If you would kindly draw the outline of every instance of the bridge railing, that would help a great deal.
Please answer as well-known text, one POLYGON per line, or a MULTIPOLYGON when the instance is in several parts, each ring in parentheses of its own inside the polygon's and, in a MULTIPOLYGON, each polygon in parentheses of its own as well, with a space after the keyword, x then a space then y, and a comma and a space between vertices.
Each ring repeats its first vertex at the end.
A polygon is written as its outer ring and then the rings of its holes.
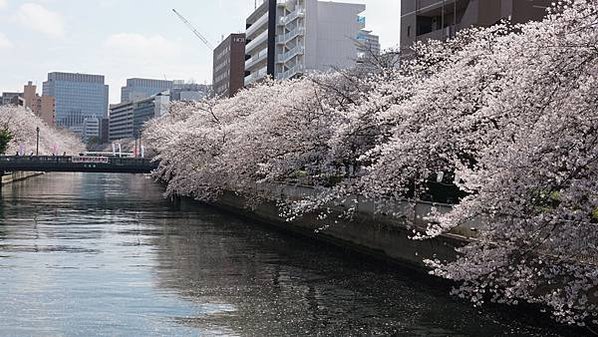
POLYGON ((141 158, 100 157, 58 156, 0 156, 0 171, 21 171, 25 170, 38 171, 95 171, 100 170, 108 172, 112 170, 116 172, 149 172, 159 166, 149 159, 141 158))
POLYGON ((150 159, 142 158, 127 158, 113 157, 109 157, 109 163, 113 165, 122 166, 144 166, 153 165, 151 160, 150 159))
MULTIPOLYGON (((80 157, 66 156, 0 156, 0 162, 37 162, 60 163, 73 163, 73 158, 78 158, 80 157)), ((147 165, 152 162, 150 159, 142 158, 128 158, 112 157, 108 157, 110 164, 121 165, 147 165)))
POLYGON ((8 162, 12 163, 19 162, 41 162, 62 163, 72 163, 72 156, 0 156, 0 162, 8 162))

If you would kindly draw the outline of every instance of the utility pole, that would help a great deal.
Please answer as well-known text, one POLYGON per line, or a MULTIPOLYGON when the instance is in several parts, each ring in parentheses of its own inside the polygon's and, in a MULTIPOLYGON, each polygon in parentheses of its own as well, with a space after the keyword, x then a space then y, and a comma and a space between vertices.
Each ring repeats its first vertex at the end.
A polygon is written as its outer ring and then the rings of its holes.
POLYGON ((36 128, 37 137, 36 148, 36 156, 39 156, 39 142, 40 130, 39 126, 37 127, 36 128))

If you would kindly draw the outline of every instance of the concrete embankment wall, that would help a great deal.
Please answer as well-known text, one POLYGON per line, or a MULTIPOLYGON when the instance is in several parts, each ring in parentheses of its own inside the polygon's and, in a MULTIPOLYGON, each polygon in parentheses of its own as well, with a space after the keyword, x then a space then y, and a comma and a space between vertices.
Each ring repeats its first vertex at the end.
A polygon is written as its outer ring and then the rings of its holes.
POLYGON ((4 185, 13 183, 19 181, 25 180, 36 176, 43 175, 43 173, 39 172, 11 172, 13 173, 8 173, 3 175, 1 179, 1 184, 4 185))
MULTIPOLYGON (((373 206, 366 203, 360 205, 351 220, 345 218, 340 211, 333 211, 327 219, 323 220, 319 219, 314 215, 310 215, 288 222, 280 216, 280 210, 274 201, 265 201, 252 208, 247 208, 247 198, 233 193, 226 193, 216 202, 211 204, 215 207, 269 224, 285 231, 296 233, 318 240, 323 240, 342 247, 347 248, 402 264, 418 268, 425 268, 424 259, 454 259, 457 255, 455 248, 462 246, 468 241, 464 236, 449 234, 432 239, 420 241, 411 239, 412 231, 399 219, 373 211, 373 206)), ((424 212, 432 206, 424 204, 417 206, 422 209, 418 212, 424 212)))

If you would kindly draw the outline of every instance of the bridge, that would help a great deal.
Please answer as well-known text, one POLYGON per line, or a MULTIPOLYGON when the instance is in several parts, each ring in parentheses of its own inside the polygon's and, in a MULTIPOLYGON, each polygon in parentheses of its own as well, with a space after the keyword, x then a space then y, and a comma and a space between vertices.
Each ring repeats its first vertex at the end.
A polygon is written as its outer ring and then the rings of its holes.
POLYGON ((99 157, 98 158, 88 157, 66 156, 0 156, 0 175, 4 172, 33 171, 31 172, 80 172, 103 173, 149 173, 158 167, 158 164, 148 159, 142 158, 99 157))

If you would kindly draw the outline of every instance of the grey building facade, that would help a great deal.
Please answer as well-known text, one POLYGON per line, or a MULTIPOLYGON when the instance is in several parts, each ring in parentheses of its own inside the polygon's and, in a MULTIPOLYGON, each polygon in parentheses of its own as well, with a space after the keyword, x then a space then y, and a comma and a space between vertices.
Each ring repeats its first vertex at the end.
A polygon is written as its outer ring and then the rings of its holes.
POLYGON ((113 141, 121 139, 133 138, 133 124, 134 102, 128 102, 112 105, 111 105, 110 109, 109 130, 109 141, 113 141))
POLYGON ((108 104, 109 88, 104 82, 104 76, 74 73, 65 73, 56 72, 48 74, 48 80, 43 83, 43 96, 51 96, 55 97, 55 120, 57 126, 68 128, 76 132, 81 132, 86 118, 94 117, 100 119, 106 117, 108 110, 108 104))
POLYGON ((121 103, 129 102, 134 101, 145 99, 162 92, 172 89, 173 85, 173 81, 163 80, 146 79, 138 78, 133 78, 131 79, 127 79, 127 85, 121 88, 121 103))
POLYGON ((204 98, 209 96, 212 89, 209 85, 193 83, 185 83, 182 81, 174 81, 173 87, 170 91, 170 101, 198 101, 204 98))
POLYGON ((523 23, 535 20, 541 20, 546 14, 546 8, 551 5, 552 0, 401 0, 401 49, 405 51, 416 41, 424 41, 430 39, 443 40, 454 36, 459 30, 473 26, 490 26, 499 22, 504 19, 510 19, 515 23, 523 23))
POLYGON ((138 139, 145 123, 151 119, 165 114, 169 110, 170 96, 168 95, 158 94, 148 98, 136 101, 111 105, 109 124, 109 141, 114 141, 122 139, 138 139))
POLYGON ((21 104, 20 99, 23 95, 23 93, 13 92, 3 92, 1 98, 0 105, 19 105, 21 104))
POLYGON ((104 144, 109 142, 109 118, 104 118, 100 120, 100 143, 104 144))
POLYGON ((100 119, 96 117, 88 117, 84 119, 82 135, 85 142, 88 142, 92 140, 99 141, 100 133, 100 119))

